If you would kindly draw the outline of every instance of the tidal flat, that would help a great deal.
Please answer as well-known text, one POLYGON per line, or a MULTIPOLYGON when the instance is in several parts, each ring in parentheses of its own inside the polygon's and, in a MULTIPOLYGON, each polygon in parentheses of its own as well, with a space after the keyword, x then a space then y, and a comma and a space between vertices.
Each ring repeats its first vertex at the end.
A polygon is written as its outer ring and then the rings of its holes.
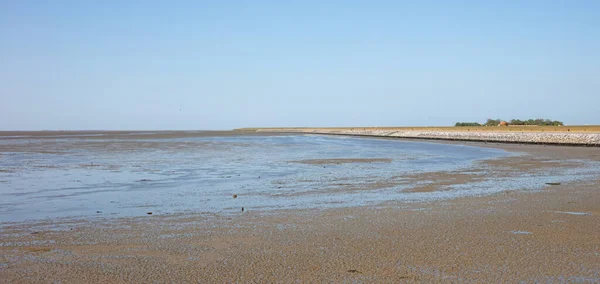
POLYGON ((137 282, 160 281, 195 282, 384 281, 548 281, 555 282, 600 281, 600 188, 599 148, 492 145, 477 143, 445 143, 321 135, 224 132, 122 132, 86 133, 0 134, 0 251, 0 281, 12 282, 137 282))

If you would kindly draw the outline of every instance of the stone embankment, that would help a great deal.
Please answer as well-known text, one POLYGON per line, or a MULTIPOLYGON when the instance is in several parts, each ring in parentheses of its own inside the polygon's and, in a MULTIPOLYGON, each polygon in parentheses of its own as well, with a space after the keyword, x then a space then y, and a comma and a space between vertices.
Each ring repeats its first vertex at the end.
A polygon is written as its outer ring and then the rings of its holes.
POLYGON ((509 143, 538 144, 557 145, 590 146, 600 147, 600 133, 549 132, 501 132, 447 131, 427 131, 413 130, 399 131, 362 129, 358 130, 351 129, 341 130, 317 129, 294 129, 282 130, 284 132, 296 132, 318 134, 365 136, 392 137, 416 139, 448 140, 461 141, 496 142, 509 143))

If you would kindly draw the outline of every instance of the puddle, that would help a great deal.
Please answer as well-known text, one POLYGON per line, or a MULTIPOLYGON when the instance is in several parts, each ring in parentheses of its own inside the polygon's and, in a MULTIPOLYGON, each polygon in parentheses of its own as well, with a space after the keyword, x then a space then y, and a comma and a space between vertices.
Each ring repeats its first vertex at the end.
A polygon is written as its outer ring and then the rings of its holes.
POLYGON ((533 234, 532 232, 524 231, 516 230, 511 231, 509 232, 516 235, 529 235, 533 234))
POLYGON ((591 214, 583 212, 568 212, 558 211, 554 211, 554 213, 566 214, 571 215, 582 216, 591 215, 591 214))

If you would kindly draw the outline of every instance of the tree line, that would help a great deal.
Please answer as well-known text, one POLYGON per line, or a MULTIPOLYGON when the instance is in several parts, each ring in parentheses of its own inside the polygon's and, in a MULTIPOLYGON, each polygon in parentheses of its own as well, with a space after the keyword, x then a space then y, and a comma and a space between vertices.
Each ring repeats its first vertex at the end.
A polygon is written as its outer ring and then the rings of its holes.
POLYGON ((489 119, 483 124, 476 122, 456 122, 455 126, 463 127, 468 126, 472 127, 477 126, 497 126, 506 123, 506 125, 513 125, 536 126, 563 126, 564 124, 563 122, 554 120, 538 118, 539 119, 529 119, 527 120, 513 119, 509 121, 505 121, 500 119, 489 119))

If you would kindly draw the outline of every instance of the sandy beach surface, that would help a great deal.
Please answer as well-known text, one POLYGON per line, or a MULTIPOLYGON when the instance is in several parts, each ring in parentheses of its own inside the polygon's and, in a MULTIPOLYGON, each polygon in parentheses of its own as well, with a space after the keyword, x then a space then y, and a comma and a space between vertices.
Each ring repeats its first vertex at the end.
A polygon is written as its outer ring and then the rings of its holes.
MULTIPOLYGON (((402 202, 388 201, 376 205, 321 209, 276 210, 266 211, 248 209, 230 214, 197 213, 183 214, 155 214, 137 217, 86 220, 66 219, 20 223, 4 226, 0 232, 0 283, 292 283, 334 282, 367 283, 429 282, 530 283, 600 283, 600 176, 591 178, 544 184, 539 190, 521 191, 517 188, 483 196, 460 197, 448 200, 402 202)), ((504 177, 543 172, 567 172, 571 169, 586 167, 585 161, 600 161, 600 149, 556 146, 484 144, 480 143, 448 142, 484 147, 500 148, 525 154, 481 162, 494 176, 504 177)), ((417 174, 405 177, 404 182, 432 181, 410 189, 422 193, 445 191, 447 187, 482 178, 475 169, 470 172, 448 172, 417 174)), ((364 159, 303 160, 297 163, 322 166, 356 163, 375 166, 390 163, 386 158, 364 159)), ((360 188, 342 187, 337 190, 376 190, 385 186, 379 181, 360 188)))

